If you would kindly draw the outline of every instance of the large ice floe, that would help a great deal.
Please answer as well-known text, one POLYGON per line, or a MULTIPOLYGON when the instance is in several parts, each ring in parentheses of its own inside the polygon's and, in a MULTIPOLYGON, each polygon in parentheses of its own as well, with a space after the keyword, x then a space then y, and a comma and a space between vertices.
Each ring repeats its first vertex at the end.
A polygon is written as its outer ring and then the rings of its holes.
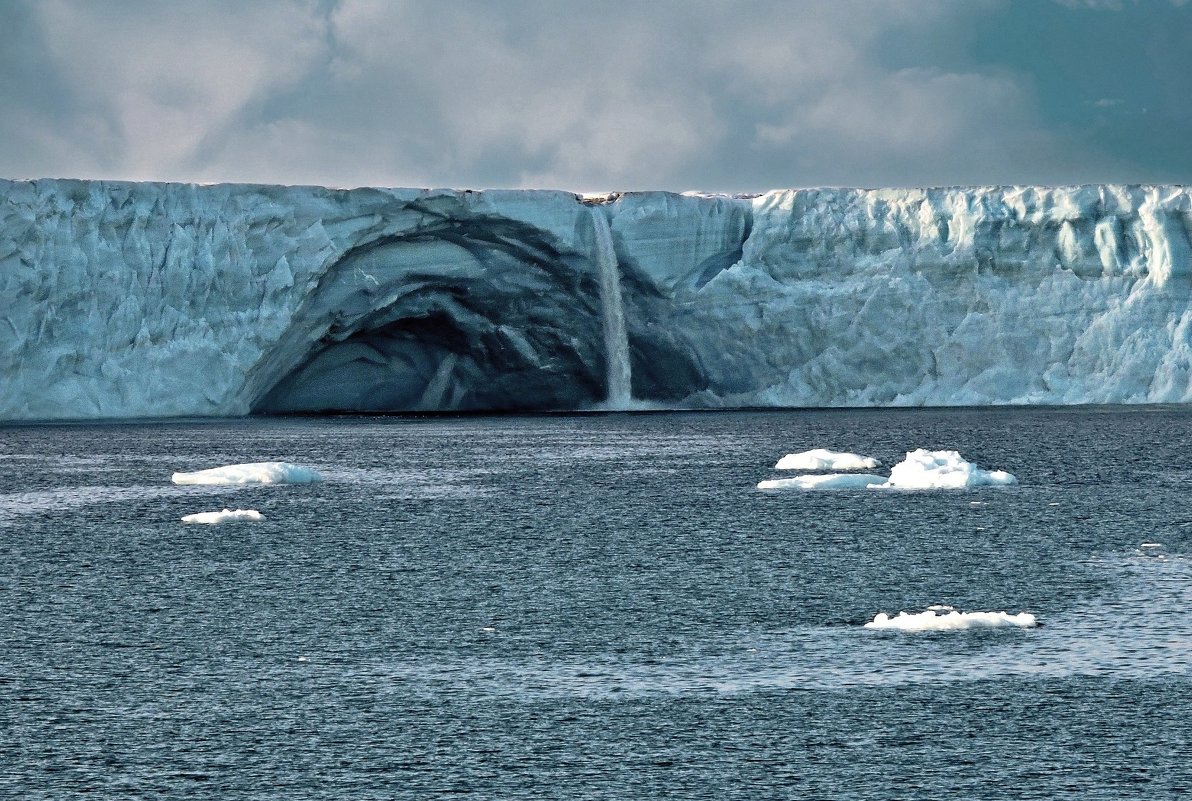
POLYGON ((920 613, 912 613, 902 612, 893 617, 885 613, 878 613, 873 620, 864 624, 865 629, 891 630, 907 632, 952 631, 979 628, 996 628, 1007 627, 1032 628, 1038 625, 1036 617, 1032 614, 1026 612, 1011 614, 1004 612, 962 612, 948 606, 933 606, 920 613))
POLYGON ((935 189, 801 189, 738 197, 643 192, 588 198, 557 191, 488 191, 165 184, 66 180, 0 182, 0 420, 240 415, 253 412, 634 408, 791 407, 1192 402, 1192 193, 1180 186, 979 187, 935 189))
POLYGON ((930 451, 925 449, 917 449, 907 453, 905 459, 892 467, 889 479, 881 487, 886 488, 914 490, 929 489, 958 489, 982 486, 1000 486, 1017 484, 1016 476, 1001 470, 983 470, 965 459, 955 450, 930 451))
POLYGON ((175 472, 172 477, 172 483, 182 485, 306 484, 319 482, 322 478, 318 472, 312 469, 284 462, 262 462, 231 465, 192 472, 175 472))
POLYGON ((216 525, 231 522, 258 522, 266 519, 258 510, 231 510, 226 508, 221 511, 201 512, 183 516, 181 522, 189 524, 199 524, 216 525))
POLYGON ((904 459, 892 467, 889 478, 871 474, 849 473, 808 474, 790 478, 763 480, 756 485, 760 489, 855 489, 859 488, 913 490, 961 489, 984 486, 1003 486, 1017 484, 1017 478, 1006 471, 981 469, 965 459, 955 450, 930 451, 923 448, 908 452, 904 459))
POLYGON ((838 452, 820 448, 786 455, 777 462, 774 469, 811 471, 820 470, 853 470, 872 469, 879 466, 880 462, 874 458, 846 452, 838 452))

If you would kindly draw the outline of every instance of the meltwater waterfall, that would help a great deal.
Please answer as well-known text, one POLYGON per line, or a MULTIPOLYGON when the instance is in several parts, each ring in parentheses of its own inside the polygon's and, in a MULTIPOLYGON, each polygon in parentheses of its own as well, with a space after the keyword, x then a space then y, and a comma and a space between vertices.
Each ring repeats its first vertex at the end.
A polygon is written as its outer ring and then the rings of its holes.
POLYGON ((610 408, 627 408, 632 400, 629 349, 624 317, 618 262, 608 221, 601 207, 592 207, 591 216, 595 238, 594 258, 599 276, 606 360, 607 390, 606 404, 610 408))

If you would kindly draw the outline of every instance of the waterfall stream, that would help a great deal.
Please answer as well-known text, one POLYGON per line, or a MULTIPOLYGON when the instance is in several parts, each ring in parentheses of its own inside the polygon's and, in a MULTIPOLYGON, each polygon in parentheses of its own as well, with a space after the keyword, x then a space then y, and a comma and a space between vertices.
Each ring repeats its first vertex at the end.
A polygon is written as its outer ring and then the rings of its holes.
POLYGON ((629 348, 624 316, 619 266, 608 221, 602 208, 592 207, 591 215, 595 239, 594 259, 599 277, 606 359, 607 389, 606 405, 610 408, 627 408, 632 400, 629 348))

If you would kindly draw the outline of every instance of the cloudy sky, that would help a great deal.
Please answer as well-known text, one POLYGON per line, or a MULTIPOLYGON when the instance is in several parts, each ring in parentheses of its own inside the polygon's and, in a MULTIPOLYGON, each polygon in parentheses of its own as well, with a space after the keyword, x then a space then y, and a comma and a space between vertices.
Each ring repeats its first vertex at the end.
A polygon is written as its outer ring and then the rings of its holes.
POLYGON ((161 2, 154 0, 0 0, 0 175, 355 185, 746 191, 817 185, 896 186, 994 183, 1192 182, 1192 2, 1179 0, 843 0, 770 2, 494 0, 292 0, 161 2))

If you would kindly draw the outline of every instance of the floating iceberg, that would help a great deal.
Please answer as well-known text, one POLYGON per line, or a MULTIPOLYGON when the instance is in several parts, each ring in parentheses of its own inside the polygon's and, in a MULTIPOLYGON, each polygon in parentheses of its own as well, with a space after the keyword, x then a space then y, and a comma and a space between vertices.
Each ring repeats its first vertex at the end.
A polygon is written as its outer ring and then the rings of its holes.
POLYGON ((1008 627, 1031 628, 1038 626, 1036 616, 1025 612, 1012 615, 1005 612, 961 612, 950 607, 933 606, 920 613, 910 613, 902 612, 893 617, 885 613, 878 613, 872 621, 864 624, 866 629, 893 630, 909 632, 963 630, 977 628, 991 628, 1008 627))
POLYGON ((808 471, 821 470, 849 470, 872 469, 880 465, 879 460, 847 452, 837 452, 826 449, 813 449, 804 452, 789 454, 781 458, 775 466, 775 469, 786 470, 804 470, 808 471))
POLYGON ((886 480, 883 476, 853 473, 837 473, 833 474, 816 474, 799 476, 791 478, 764 480, 757 484, 758 489, 859 489, 883 484, 886 480))
POLYGON ((981 469, 961 457, 957 450, 929 451, 925 449, 918 449, 907 453, 906 458, 892 467, 889 479, 880 488, 919 490, 930 489, 955 489, 989 485, 1011 485, 1017 483, 1017 479, 1009 473, 999 470, 989 471, 981 469))
POLYGON ((230 510, 225 508, 221 511, 215 512, 204 512, 187 515, 181 518, 181 522, 191 524, 203 524, 214 525, 228 522, 263 521, 264 517, 258 510, 230 510))
MULTIPOLYGON (((906 458, 893 467, 889 478, 870 474, 848 473, 811 474, 791 478, 766 480, 757 483, 758 489, 846 489, 861 488, 915 490, 956 489, 990 485, 1014 485, 1018 480, 1011 474, 1001 470, 989 471, 981 469, 964 459, 955 451, 932 451, 918 449, 907 453, 906 458)), ((810 451, 805 454, 793 454, 799 457, 818 452, 810 451)), ((860 458, 853 454, 843 454, 844 456, 860 458)))
POLYGON ((321 482, 321 475, 315 470, 284 462, 261 462, 232 465, 193 472, 175 472, 172 477, 172 483, 182 485, 232 485, 255 484, 301 484, 321 482))

